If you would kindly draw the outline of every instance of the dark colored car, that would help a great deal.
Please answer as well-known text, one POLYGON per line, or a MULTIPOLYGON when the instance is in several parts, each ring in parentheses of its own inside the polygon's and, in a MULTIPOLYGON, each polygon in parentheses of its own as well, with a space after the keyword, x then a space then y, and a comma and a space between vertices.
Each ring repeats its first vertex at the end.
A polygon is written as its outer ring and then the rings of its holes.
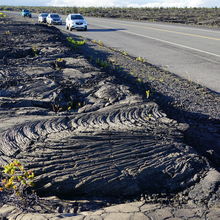
POLYGON ((29 10, 25 9, 23 9, 21 14, 22 14, 23 17, 30 17, 31 19, 32 15, 31 12, 29 10))
POLYGON ((38 18, 38 22, 41 23, 46 23, 46 19, 48 15, 48 13, 42 13, 40 14, 39 14, 38 18))

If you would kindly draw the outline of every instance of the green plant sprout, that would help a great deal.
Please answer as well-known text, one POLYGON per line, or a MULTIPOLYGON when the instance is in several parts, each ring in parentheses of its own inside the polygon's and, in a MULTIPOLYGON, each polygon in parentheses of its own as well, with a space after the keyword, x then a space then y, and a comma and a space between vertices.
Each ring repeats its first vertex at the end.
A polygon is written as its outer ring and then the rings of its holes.
POLYGON ((64 61, 63 58, 57 58, 56 61, 59 62, 63 62, 64 61))
POLYGON ((99 47, 100 46, 104 46, 104 44, 100 39, 98 42, 99 47))
POLYGON ((143 81, 143 80, 139 78, 138 77, 137 82, 142 83, 143 81))
POLYGON ((38 51, 37 46, 32 46, 32 49, 34 56, 38 56, 39 53, 39 49, 38 51))
POLYGON ((137 56, 136 61, 145 62, 144 58, 140 57, 138 57, 137 56))
POLYGON ((76 49, 76 47, 84 45, 86 42, 85 40, 79 41, 75 40, 71 37, 68 37, 66 38, 69 43, 71 43, 76 49))
POLYGON ((104 46, 104 44, 100 39, 99 41, 95 40, 91 40, 92 43, 97 44, 100 46, 104 46))
POLYGON ((5 16, 7 15, 2 12, 0 12, 0 17, 7 17, 5 16))
POLYGON ((149 121, 150 120, 152 119, 152 114, 148 114, 148 115, 145 119, 149 121))
POLYGON ((149 76, 148 77, 149 82, 150 81, 154 81, 155 79, 155 77, 149 76))
POLYGON ((145 92, 146 96, 146 98, 149 98, 150 94, 150 90, 146 90, 145 92))
POLYGON ((56 69, 60 70, 65 67, 66 63, 66 61, 62 58, 57 58, 55 61, 55 65, 56 69))
POLYGON ((9 30, 7 31, 5 31, 5 35, 10 35, 11 33, 9 30))
POLYGON ((5 191, 14 193, 17 196, 23 197, 24 193, 25 190, 29 187, 33 187, 34 185, 33 181, 35 176, 33 171, 26 171, 22 165, 18 160, 14 160, 14 161, 4 166, 3 167, 3 177, 4 177, 1 182, 0 192, 1 191, 5 191))
POLYGON ((99 66, 103 68, 107 68, 110 64, 106 61, 102 60, 98 58, 97 57, 96 62, 99 66))
POLYGON ((121 51, 121 53, 125 56, 127 56, 129 54, 125 51, 121 51))
POLYGON ((78 108, 82 107, 82 103, 80 102, 68 102, 67 109, 68 111, 76 109, 80 109, 78 108))

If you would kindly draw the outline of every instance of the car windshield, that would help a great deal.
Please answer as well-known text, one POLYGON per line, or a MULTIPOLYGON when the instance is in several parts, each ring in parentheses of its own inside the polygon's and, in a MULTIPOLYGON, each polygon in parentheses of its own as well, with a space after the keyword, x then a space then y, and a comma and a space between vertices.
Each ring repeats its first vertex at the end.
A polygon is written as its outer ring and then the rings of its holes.
POLYGON ((71 20, 77 20, 75 19, 79 20, 77 19, 82 20, 85 19, 80 15, 71 15, 71 20))
POLYGON ((48 15, 48 13, 43 13, 41 14, 40 15, 40 16, 45 17, 49 16, 48 15))
POLYGON ((27 9, 23 10, 25 12, 29 12, 29 10, 25 10, 27 9))
POLYGON ((51 14, 51 17, 54 18, 60 18, 58 14, 51 14))

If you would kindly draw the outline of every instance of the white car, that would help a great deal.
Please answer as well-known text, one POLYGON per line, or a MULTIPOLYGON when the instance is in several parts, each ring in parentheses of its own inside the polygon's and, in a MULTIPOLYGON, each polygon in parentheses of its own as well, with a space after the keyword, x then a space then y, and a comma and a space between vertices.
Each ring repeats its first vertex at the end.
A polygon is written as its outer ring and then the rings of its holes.
POLYGON ((62 19, 58 14, 52 13, 53 14, 48 14, 48 16, 46 18, 46 22, 49 24, 57 24, 62 25, 62 19))
POLYGON ((48 15, 48 13, 42 13, 40 14, 39 14, 38 18, 38 22, 41 23, 46 23, 46 19, 48 15))
POLYGON ((82 30, 86 31, 87 30, 87 26, 88 26, 87 22, 83 17, 81 14, 69 14, 66 19, 66 29, 72 31, 72 29, 81 30, 82 30))

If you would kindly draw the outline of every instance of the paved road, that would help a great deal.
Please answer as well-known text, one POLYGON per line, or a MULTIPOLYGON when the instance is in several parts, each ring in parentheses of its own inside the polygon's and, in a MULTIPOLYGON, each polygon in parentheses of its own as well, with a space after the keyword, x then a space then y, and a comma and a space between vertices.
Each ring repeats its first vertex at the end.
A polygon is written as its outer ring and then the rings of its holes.
POLYGON ((217 92, 220 92, 220 30, 212 30, 176 25, 140 22, 136 22, 111 19, 97 18, 87 18, 89 25, 90 23, 88 32, 77 32, 75 34, 90 38, 103 41, 106 45, 127 51, 130 55, 143 57, 153 64, 160 66, 182 77, 206 86, 211 89, 217 92))
MULTIPOLYGON (((172 72, 182 77, 205 86, 216 92, 220 93, 220 30, 211 29, 196 27, 181 25, 144 22, 128 21, 116 19, 96 18, 89 17, 87 20, 89 24, 89 28, 87 32, 79 31, 73 31, 75 35, 83 36, 92 39, 103 41, 105 45, 117 48, 121 50, 127 51, 130 55, 144 57, 149 62, 172 72)), ((56 26, 64 30, 64 26, 56 26)), ((65 22, 65 17, 62 18, 65 22)))

